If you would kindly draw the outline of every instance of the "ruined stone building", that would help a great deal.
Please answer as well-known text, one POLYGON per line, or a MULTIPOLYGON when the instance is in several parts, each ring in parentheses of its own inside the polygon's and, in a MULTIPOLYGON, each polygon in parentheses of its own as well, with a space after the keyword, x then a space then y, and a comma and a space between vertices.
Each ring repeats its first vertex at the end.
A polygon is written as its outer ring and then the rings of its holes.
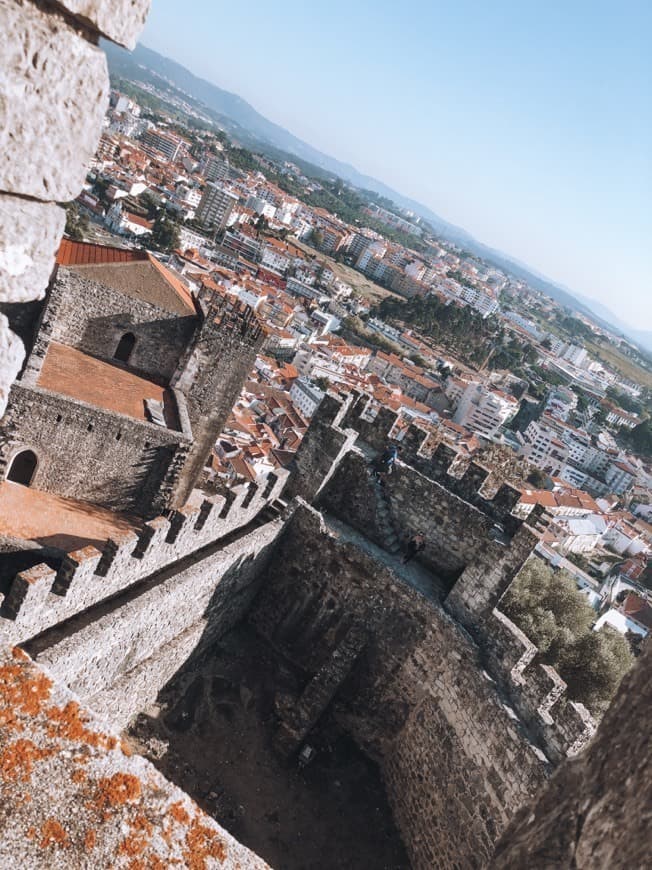
POLYGON ((500 600, 530 555, 547 518, 535 512, 524 523, 511 512, 520 494, 478 464, 461 465, 455 454, 414 425, 402 433, 402 460, 383 488, 369 474, 369 460, 396 430, 396 416, 384 409, 373 415, 359 395, 342 402, 328 395, 314 417, 291 470, 215 493, 201 491, 202 466, 256 353, 259 327, 248 311, 194 298, 149 255, 60 242, 63 220, 58 204, 76 197, 99 135, 108 83, 98 36, 133 46, 149 4, 142 2, 0 0, 2 110, 8 113, 0 138, 7 159, 0 164, 0 393, 8 408, 1 422, 0 548, 0 866, 26 868, 264 868, 267 862, 227 832, 231 817, 218 811, 221 790, 237 789, 246 811, 232 817, 240 838, 286 867, 307 866, 387 867, 393 825, 408 857, 392 865, 412 868, 647 867, 650 829, 649 652, 634 670, 598 730, 586 709, 570 700, 556 671, 535 662, 536 648, 500 611, 500 600), (396 544, 419 527, 429 542, 417 565, 403 566, 396 544), (292 774, 303 748, 323 745, 322 780, 292 774), (363 758, 377 771, 382 787, 370 803, 347 769, 365 770, 363 758), (303 789, 286 814, 255 796, 268 784, 274 802, 294 783, 303 789), (330 739, 344 741, 348 753, 335 781, 327 778, 330 739), (227 755, 246 723, 259 717, 260 755, 246 739, 234 756, 227 755), (248 683, 229 676, 229 656, 250 659, 248 683), (309 829, 296 829, 301 804, 313 800, 309 829), (267 700, 258 695, 257 670, 267 672, 267 700), (157 737, 138 743, 142 719, 157 737), (332 803, 337 827, 323 830, 332 803), (213 759, 226 751, 231 774, 213 759), (375 813, 386 800, 391 819, 375 813))

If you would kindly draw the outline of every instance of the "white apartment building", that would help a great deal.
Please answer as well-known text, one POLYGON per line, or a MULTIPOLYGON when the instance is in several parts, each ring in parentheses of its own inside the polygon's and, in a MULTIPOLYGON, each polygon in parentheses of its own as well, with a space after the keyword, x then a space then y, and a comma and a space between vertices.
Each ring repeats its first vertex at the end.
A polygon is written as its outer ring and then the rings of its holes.
POLYGON ((611 491, 619 495, 631 488, 636 478, 636 471, 624 462, 620 461, 616 461, 611 463, 605 474, 605 481, 611 491))
POLYGON ((485 318, 499 310, 499 306, 497 301, 492 296, 477 288, 469 287, 465 285, 460 285, 460 298, 465 302, 476 310, 485 318))
POLYGON ((295 379, 289 392, 290 398, 299 411, 308 419, 312 417, 325 395, 325 393, 303 377, 295 379))
POLYGON ((209 181, 206 186, 196 212, 197 220, 205 226, 210 227, 221 232, 226 226, 237 201, 238 197, 216 184, 209 181))
POLYGON ((229 163, 221 157, 211 156, 205 162, 202 168, 203 174, 206 180, 211 182, 227 180, 230 173, 229 163))
POLYGON ((523 444, 521 452, 530 462, 553 476, 558 477, 568 458, 568 450, 555 431, 539 421, 531 421, 520 437, 523 444))
POLYGON ((586 360, 588 355, 586 349, 581 346, 570 344, 565 349, 562 355, 564 359, 570 362, 577 367, 582 367, 586 360))
POLYGON ((553 416, 562 421, 567 421, 570 414, 577 406, 577 396, 573 391, 560 388, 552 389, 547 398, 544 410, 548 412, 553 416))
POLYGON ((261 264, 264 267, 284 274, 290 266, 290 259, 274 247, 267 245, 262 249, 261 264))
POLYGON ((495 435, 499 429, 515 415, 518 410, 519 404, 515 398, 504 393, 489 390, 482 384, 475 382, 470 382, 459 400, 455 414, 453 418, 454 422, 482 435, 489 436, 495 435))

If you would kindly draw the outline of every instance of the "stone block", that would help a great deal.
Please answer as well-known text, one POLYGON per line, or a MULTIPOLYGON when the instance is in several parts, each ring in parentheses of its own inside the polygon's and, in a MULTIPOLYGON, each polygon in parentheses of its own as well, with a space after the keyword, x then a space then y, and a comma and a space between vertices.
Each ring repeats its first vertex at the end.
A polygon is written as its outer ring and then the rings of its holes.
POLYGON ((4 413, 6 407, 11 387, 19 371, 25 356, 25 349, 20 339, 11 330, 7 319, 4 315, 0 315, 0 418, 4 413))
POLYGON ((143 29, 150 5, 150 0, 58 0, 58 4, 78 19, 78 20, 112 41, 129 48, 133 48, 139 35, 143 29))
POLYGON ((87 167, 96 149, 107 101, 109 86, 106 59, 102 51, 85 40, 60 17, 23 0, 0 0, 0 133, 0 190, 44 200, 65 202, 77 196, 83 184, 87 167))
POLYGON ((43 297, 53 269, 56 254, 65 225, 65 211, 54 204, 45 204, 0 194, 0 301, 12 303, 25 302, 43 297))

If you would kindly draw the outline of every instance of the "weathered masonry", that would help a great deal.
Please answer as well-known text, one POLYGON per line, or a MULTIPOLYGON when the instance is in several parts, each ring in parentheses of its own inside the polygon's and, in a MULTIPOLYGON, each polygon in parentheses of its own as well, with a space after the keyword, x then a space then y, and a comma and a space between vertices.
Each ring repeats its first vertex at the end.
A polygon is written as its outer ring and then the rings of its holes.
POLYGON ((382 496, 375 490, 354 429, 340 429, 341 420, 355 421, 355 407, 327 399, 296 458, 299 469, 315 461, 310 477, 291 477, 289 491, 308 484, 315 489, 317 510, 298 498, 282 515, 272 509, 287 481, 279 475, 145 523, 142 532, 70 554, 58 570, 38 565, 16 575, 3 604, 7 634, 91 707, 123 725, 156 698, 188 661, 211 655, 212 646, 241 620, 248 619, 274 654, 302 670, 306 688, 281 713, 275 744, 283 755, 296 753, 327 711, 379 765, 396 820, 415 868, 485 866, 495 841, 521 806, 536 794, 559 761, 580 751, 595 727, 584 708, 565 699, 563 684, 553 670, 531 665, 536 649, 495 607, 538 540, 532 528, 512 516, 504 487, 489 497, 479 492, 477 470, 454 478, 439 451, 418 470, 409 465, 410 450, 382 496), (383 548, 386 517, 399 531, 428 523, 429 545, 417 581, 383 548), (491 541, 490 532, 500 519, 502 539, 491 541))
POLYGON ((58 265, 43 306, 32 305, 21 311, 20 328, 29 353, 12 393, 2 427, 4 436, 0 451, 0 468, 6 469, 8 478, 46 491, 149 517, 186 502, 251 366, 262 337, 260 326, 250 310, 219 299, 194 299, 180 281, 149 254, 65 240, 57 257, 58 265), (28 480, 16 477, 14 464, 28 453, 34 457, 34 467, 28 480))

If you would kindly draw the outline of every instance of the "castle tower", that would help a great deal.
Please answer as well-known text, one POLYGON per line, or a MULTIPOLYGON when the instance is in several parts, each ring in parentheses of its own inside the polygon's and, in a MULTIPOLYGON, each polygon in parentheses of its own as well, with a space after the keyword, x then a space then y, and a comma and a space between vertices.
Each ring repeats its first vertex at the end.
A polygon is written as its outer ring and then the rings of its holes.
POLYGON ((256 355, 264 337, 263 329, 253 310, 245 305, 205 291, 198 300, 203 320, 179 365, 171 383, 176 392, 185 397, 187 414, 192 432, 192 446, 176 480, 170 506, 178 508, 185 504, 200 476, 217 438, 222 430, 244 383, 252 369, 256 355))

